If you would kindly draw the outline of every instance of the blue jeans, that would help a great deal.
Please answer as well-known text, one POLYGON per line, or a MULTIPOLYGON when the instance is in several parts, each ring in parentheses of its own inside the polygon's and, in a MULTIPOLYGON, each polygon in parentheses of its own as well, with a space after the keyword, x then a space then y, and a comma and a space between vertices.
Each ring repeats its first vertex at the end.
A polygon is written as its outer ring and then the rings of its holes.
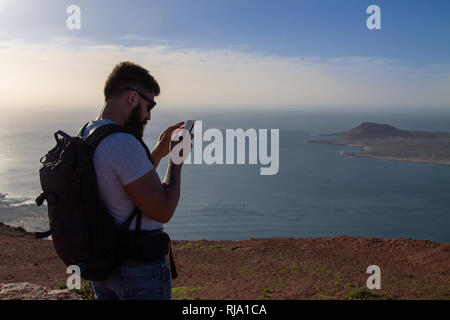
POLYGON ((113 271, 105 281, 94 281, 93 283, 96 300, 171 300, 171 277, 166 257, 164 257, 160 260, 153 263, 140 263, 135 261, 129 260, 124 261, 117 267, 113 271))

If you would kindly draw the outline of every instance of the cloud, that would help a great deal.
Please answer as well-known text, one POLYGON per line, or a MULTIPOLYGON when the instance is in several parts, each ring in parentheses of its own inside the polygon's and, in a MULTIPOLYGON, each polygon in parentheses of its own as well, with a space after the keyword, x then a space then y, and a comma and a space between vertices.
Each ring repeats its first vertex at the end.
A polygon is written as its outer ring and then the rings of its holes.
POLYGON ((155 44, 160 44, 173 45, 171 46, 177 45, 181 45, 184 43, 180 41, 178 41, 170 40, 152 37, 136 34, 124 34, 126 35, 118 36, 117 39, 120 40, 124 41, 143 42, 155 44))
MULTIPOLYGON (((450 102, 450 65, 439 65, 415 66, 401 61, 370 57, 351 57, 328 59, 297 57, 286 57, 241 51, 237 49, 227 50, 206 50, 194 48, 176 48, 166 44, 156 44, 144 46, 132 46, 104 44, 85 39, 57 38, 48 43, 28 43, 18 40, 0 42, 0 53, 2 60, 2 71, 0 75, 0 108, 19 106, 50 105, 54 106, 75 105, 90 107, 99 105, 103 101, 102 92, 105 79, 116 63, 125 60, 134 61, 149 69, 161 85, 162 92, 158 99, 159 103, 175 105, 196 105, 200 107, 228 106, 229 108, 247 106, 263 107, 289 105, 301 108, 327 106, 370 107, 387 108, 393 106, 448 106, 450 102)), ((129 40, 137 40, 138 36, 128 35, 129 40)))

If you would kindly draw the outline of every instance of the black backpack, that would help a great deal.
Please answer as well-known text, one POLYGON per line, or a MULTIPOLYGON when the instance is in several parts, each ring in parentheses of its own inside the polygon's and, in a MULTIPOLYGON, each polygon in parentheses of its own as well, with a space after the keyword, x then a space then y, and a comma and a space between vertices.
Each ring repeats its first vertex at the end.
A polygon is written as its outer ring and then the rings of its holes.
MULTIPOLYGON (((107 124, 97 128, 84 138, 81 134, 87 125, 86 123, 75 138, 59 130, 54 134, 57 144, 40 161, 42 165, 39 171, 41 185, 43 192, 35 199, 38 206, 42 205, 43 201, 47 201, 50 230, 46 232, 36 232, 36 238, 43 238, 51 235, 57 253, 66 265, 79 265, 82 278, 88 280, 103 281, 118 264, 127 257, 128 251, 136 246, 130 244, 129 227, 132 220, 136 217, 136 233, 140 232, 141 211, 136 207, 124 223, 117 227, 113 219, 100 201, 95 170, 93 163, 93 156, 96 148, 103 139, 112 133, 121 132, 133 134, 139 141, 145 149, 150 160, 151 156, 150 151, 136 131, 131 128, 122 127, 116 124, 107 124)), ((172 278, 177 277, 170 249, 170 258, 172 278)), ((163 242, 167 238, 169 248, 170 240, 167 234, 160 230, 160 234, 164 235, 163 242)), ((158 252, 159 256, 164 256, 168 252, 158 252)), ((137 241, 137 236, 131 238, 137 241)))

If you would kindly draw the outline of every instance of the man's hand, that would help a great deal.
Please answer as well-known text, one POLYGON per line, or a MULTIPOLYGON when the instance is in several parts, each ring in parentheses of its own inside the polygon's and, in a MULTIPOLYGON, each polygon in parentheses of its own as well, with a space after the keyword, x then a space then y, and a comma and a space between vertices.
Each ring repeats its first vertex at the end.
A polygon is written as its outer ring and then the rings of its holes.
POLYGON ((176 129, 180 128, 184 125, 184 121, 169 127, 160 134, 158 141, 156 145, 151 152, 152 157, 154 162, 154 166, 157 167, 161 159, 168 155, 170 151, 171 138, 173 133, 176 129))
POLYGON ((171 155, 169 161, 174 164, 178 165, 182 164, 187 157, 191 151, 193 146, 192 141, 195 136, 184 128, 178 128, 173 131, 172 138, 170 145, 170 151, 171 155), (188 139, 188 141, 184 142, 184 139, 188 139), (185 155, 184 151, 187 151, 185 155))

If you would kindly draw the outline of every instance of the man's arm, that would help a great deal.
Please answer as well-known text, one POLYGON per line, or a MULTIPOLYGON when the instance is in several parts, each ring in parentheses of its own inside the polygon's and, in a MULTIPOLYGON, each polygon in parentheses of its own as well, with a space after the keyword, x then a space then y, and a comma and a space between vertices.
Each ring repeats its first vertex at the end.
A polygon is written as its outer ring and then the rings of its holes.
POLYGON ((164 156, 162 154, 161 150, 158 146, 158 145, 154 147, 151 152, 151 155, 153 162, 154 167, 157 168, 160 161, 164 156))
POLYGON ((170 220, 174 213, 180 197, 181 185, 181 172, 182 164, 178 165, 174 164, 170 158, 164 181, 164 183, 161 182, 155 168, 151 170, 146 174, 140 178, 124 186, 126 191, 137 207, 141 210, 143 214, 156 221, 162 223, 166 223, 170 220))
POLYGON ((182 164, 178 165, 174 164, 170 157, 164 181, 162 185, 166 192, 166 200, 169 208, 168 209, 170 215, 169 218, 170 219, 175 211, 177 205, 180 197, 181 191, 181 174, 182 164))

